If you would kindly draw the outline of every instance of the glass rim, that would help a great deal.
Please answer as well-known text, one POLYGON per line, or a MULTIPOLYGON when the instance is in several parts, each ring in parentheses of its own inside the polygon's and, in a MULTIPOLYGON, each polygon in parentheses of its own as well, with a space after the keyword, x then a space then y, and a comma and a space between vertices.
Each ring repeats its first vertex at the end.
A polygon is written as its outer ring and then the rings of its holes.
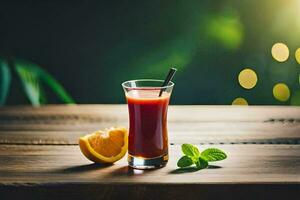
POLYGON ((126 81, 121 84, 123 88, 130 89, 152 89, 154 90, 159 89, 159 90, 161 89, 165 89, 173 87, 175 84, 171 81, 169 82, 167 86, 139 86, 131 87, 133 86, 128 86, 124 85, 127 83, 134 82, 161 82, 163 85, 164 81, 165 80, 153 79, 137 79, 135 80, 130 80, 126 81))

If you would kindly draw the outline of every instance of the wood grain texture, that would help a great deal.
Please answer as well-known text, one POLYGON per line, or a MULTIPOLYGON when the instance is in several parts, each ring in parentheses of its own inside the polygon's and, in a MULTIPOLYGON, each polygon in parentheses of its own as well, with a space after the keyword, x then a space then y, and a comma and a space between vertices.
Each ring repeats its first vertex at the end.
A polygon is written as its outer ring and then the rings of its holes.
POLYGON ((0 198, 3 200, 19 199, 40 200, 67 199, 76 200, 88 199, 89 200, 125 199, 136 200, 144 199, 151 200, 172 199, 181 200, 191 200, 195 199, 208 200, 216 199, 229 200, 269 200, 298 199, 299 195, 300 186, 296 184, 285 184, 285 183, 269 185, 270 184, 203 184, 199 185, 195 184, 142 184, 113 184, 115 185, 93 183, 89 184, 80 184, 76 183, 70 184, 63 184, 34 185, 30 186, 24 185, 20 185, 16 187, 4 186, 0 187, 0 198))
MULTIPOLYGON (((262 107, 206 106, 170 106, 168 125, 170 142, 171 144, 179 144, 187 142, 192 142, 196 144, 249 144, 253 143, 260 144, 272 143, 277 144, 300 144, 300 109, 297 107, 274 107, 270 106, 262 107)), ((25 107, 27 106, 16 107, 0 108, 0 144, 58 144, 73 145, 77 144, 78 137, 99 129, 115 126, 128 126, 128 116, 126 105, 81 105, 79 106, 47 106, 39 108, 25 107)))
MULTIPOLYGON (((112 166, 106 166, 94 165, 81 154, 78 146, 24 145, 0 145, 0 183, 3 185, 18 184, 36 184, 73 183, 104 183, 108 184, 117 183, 161 183, 172 184, 179 183, 183 184, 190 183, 208 183, 212 184, 217 183, 300 183, 300 145, 222 145, 213 147, 219 147, 225 150, 229 156, 226 160, 214 163, 210 169, 193 172, 186 172, 177 170, 176 163, 181 154, 180 145, 174 145, 170 146, 170 160, 167 167, 156 170, 133 170, 127 167, 126 157, 112 166)), ((201 149, 212 146, 203 145, 198 147, 201 149)))
POLYGON ((156 170, 134 170, 127 167, 126 157, 111 166, 104 166, 93 164, 82 155, 77 144, 78 137, 95 130, 112 126, 127 126, 128 122, 127 109, 125 105, 107 105, 61 106, 52 105, 39 108, 34 108, 26 106, 0 108, 0 199, 125 199, 222 199, 284 199, 288 197, 292 199, 300 198, 300 108, 296 107, 254 106, 243 107, 235 106, 170 106, 169 121, 170 161, 166 167, 156 170), (229 156, 227 160, 215 163, 206 170, 196 171, 192 169, 178 170, 176 166, 177 159, 181 156, 180 147, 181 143, 192 143, 198 145, 200 150, 209 147, 219 147, 225 150, 229 156))
MULTIPOLYGON (((300 132, 298 126, 287 126, 268 124, 250 124, 244 123, 234 124, 226 123, 228 124, 213 123, 207 124, 204 123, 200 124, 189 124, 190 128, 180 130, 180 128, 176 128, 178 125, 169 124, 169 144, 176 144, 189 143, 198 144, 300 144, 300 132)), ((15 131, 17 130, 11 131, 6 130, 4 131, 0 131, 0 144, 31 144, 36 145, 40 144, 55 145, 77 145, 79 137, 100 129, 99 127, 92 130, 86 130, 42 131, 37 130, 15 131)), ((105 126, 101 127, 105 129, 105 126)))
MULTIPOLYGON (((105 199, 130 197, 134 199, 167 199, 172 198, 183 199, 188 197, 194 199, 206 199, 226 197, 230 199, 264 199, 268 198, 279 199, 288 194, 292 197, 299 195, 300 183, 300 145, 228 145, 214 146, 224 149, 229 156, 227 160, 215 163, 208 169, 199 171, 189 170, 178 170, 175 163, 181 154, 179 145, 171 145, 170 150, 170 161, 166 167, 156 170, 144 171, 127 168, 127 163, 125 158, 111 166, 102 166, 93 164, 82 156, 77 146, 25 145, 0 145, 0 199, 11 199, 15 198, 36 199, 81 199, 88 195, 90 199, 105 199)), ((212 146, 198 146, 203 149, 212 146)))
MULTIPOLYGON (((94 123, 116 121, 123 121, 128 119, 127 105, 101 105, 51 105, 34 108, 30 106, 24 106, 2 107, 0 109, 0 119, 1 125, 16 123, 26 123, 30 122, 37 123, 50 122, 53 124, 65 124, 77 122, 81 123, 94 123)), ((243 121, 247 122, 260 121, 258 122, 266 121, 275 122, 300 123, 300 108, 291 106, 290 107, 276 106, 189 106, 186 105, 182 106, 169 106, 169 122, 208 122, 212 121, 216 122, 220 121, 222 122, 237 121, 241 122, 243 121)))

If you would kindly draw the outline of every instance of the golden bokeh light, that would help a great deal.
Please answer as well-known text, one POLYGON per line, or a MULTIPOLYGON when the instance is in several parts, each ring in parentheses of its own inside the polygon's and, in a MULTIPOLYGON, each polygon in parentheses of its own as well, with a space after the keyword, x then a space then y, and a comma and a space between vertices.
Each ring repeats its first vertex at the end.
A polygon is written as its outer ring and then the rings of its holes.
POLYGON ((280 83, 276 84, 273 88, 273 95, 275 98, 276 99, 283 102, 286 101, 290 98, 290 92, 289 88, 286 84, 282 83, 280 83))
POLYGON ((234 99, 232 103, 232 105, 248 105, 248 103, 246 99, 239 97, 235 99, 234 99))
POLYGON ((299 65, 300 63, 300 48, 298 48, 295 53, 295 58, 299 65))
POLYGON ((289 56, 289 48, 283 43, 276 43, 272 46, 271 53, 273 58, 279 62, 283 62, 287 60, 289 56))
POLYGON ((245 69, 243 69, 239 74, 238 79, 239 83, 243 88, 248 89, 252 89, 257 83, 257 79, 258 81, 257 75, 254 70, 247 68, 245 69))

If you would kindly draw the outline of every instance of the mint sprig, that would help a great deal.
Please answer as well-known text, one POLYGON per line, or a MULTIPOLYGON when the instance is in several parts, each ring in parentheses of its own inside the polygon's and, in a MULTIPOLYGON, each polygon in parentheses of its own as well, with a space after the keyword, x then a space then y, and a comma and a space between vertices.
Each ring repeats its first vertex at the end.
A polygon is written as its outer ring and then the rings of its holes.
POLYGON ((198 170, 207 168, 209 164, 208 162, 213 162, 223 160, 227 158, 227 156, 225 152, 219 149, 215 148, 209 148, 200 153, 199 149, 195 146, 190 144, 182 144, 182 151, 184 155, 184 156, 179 159, 177 163, 177 166, 181 168, 188 167, 192 165, 195 165, 198 170))
POLYGON ((190 166, 194 164, 194 162, 191 158, 187 156, 184 156, 180 158, 177 163, 178 167, 179 167, 181 168, 190 166))
POLYGON ((182 144, 182 151, 186 156, 193 157, 197 157, 201 154, 200 153, 197 147, 194 146, 190 144, 182 144))
POLYGON ((205 150, 201 153, 201 157, 202 157, 208 161, 209 162, 211 162, 223 160, 227 158, 227 155, 222 150, 215 148, 209 148, 205 150))

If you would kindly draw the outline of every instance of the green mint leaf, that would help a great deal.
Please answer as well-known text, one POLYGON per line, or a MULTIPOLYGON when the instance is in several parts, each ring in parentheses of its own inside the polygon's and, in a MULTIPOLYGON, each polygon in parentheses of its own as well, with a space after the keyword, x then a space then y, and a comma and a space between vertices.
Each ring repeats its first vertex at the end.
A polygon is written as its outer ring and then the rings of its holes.
POLYGON ((226 153, 219 149, 215 148, 209 148, 205 150, 201 153, 201 157, 205 159, 209 162, 218 161, 226 159, 227 157, 226 153))
POLYGON ((193 157, 198 157, 200 156, 200 152, 199 152, 198 148, 193 145, 189 144, 182 144, 182 151, 186 156, 193 157))
POLYGON ((204 169, 208 167, 208 161, 203 158, 200 156, 195 164, 197 165, 195 166, 199 169, 204 169))
POLYGON ((194 157, 198 158, 200 156, 200 152, 198 148, 196 146, 192 146, 194 147, 193 152, 194 150, 194 157))
POLYGON ((195 163, 193 161, 190 157, 186 156, 184 156, 180 158, 177 163, 177 166, 181 168, 190 166, 195 163))

